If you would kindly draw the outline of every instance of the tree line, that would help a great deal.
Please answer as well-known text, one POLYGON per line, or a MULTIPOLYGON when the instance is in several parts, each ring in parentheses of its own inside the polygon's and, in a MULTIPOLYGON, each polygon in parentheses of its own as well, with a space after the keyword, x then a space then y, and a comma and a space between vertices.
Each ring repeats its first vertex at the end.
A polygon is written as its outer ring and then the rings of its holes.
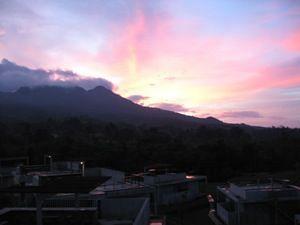
POLYGON ((42 163, 44 155, 51 154, 58 160, 66 160, 70 159, 87 160, 93 165, 111 167, 129 172, 140 171, 147 165, 159 163, 169 164, 178 169, 197 174, 206 174, 210 180, 223 181, 231 177, 245 173, 266 172, 273 172, 300 169, 300 129, 293 129, 282 127, 263 128, 240 126, 236 125, 219 127, 209 126, 184 127, 172 126, 133 125, 121 123, 106 123, 85 118, 77 118, 51 119, 38 122, 10 122, 4 121, 0 122, 0 157, 29 156, 31 164, 42 163))

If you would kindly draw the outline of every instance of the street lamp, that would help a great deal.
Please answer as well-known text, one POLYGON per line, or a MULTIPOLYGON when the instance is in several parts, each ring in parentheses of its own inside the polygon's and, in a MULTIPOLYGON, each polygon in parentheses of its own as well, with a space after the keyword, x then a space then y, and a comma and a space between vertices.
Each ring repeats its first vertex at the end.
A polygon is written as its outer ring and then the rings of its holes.
POLYGON ((48 157, 50 166, 50 171, 52 171, 53 161, 53 157, 50 155, 44 155, 44 163, 46 166, 46 160, 48 157))
POLYGON ((82 176, 85 176, 85 162, 81 161, 80 163, 82 168, 82 176))
POLYGON ((53 159, 51 155, 48 156, 48 157, 50 160, 50 171, 52 171, 53 167, 53 159))

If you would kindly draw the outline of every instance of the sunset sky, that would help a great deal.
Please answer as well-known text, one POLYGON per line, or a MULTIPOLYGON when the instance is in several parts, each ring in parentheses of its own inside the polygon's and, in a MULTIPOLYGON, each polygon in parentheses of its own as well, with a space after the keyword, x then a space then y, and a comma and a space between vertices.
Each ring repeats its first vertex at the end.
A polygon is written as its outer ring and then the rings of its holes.
MULTIPOLYGON (((25 0, 0 0, 0 60, 4 58, 14 63, 33 69, 40 68, 51 71, 51 80, 78 79, 92 79, 94 86, 102 78, 113 83, 113 91, 138 103, 147 106, 158 107, 200 117, 214 116, 226 122, 247 123, 252 125, 300 127, 300 1, 294 0, 173 0, 123 0, 25 0), (72 71, 79 76, 69 78, 56 71, 72 71)), ((13 83, 16 88, 22 85, 13 73, 3 73, 0 77, 3 88, 5 82, 13 83)))

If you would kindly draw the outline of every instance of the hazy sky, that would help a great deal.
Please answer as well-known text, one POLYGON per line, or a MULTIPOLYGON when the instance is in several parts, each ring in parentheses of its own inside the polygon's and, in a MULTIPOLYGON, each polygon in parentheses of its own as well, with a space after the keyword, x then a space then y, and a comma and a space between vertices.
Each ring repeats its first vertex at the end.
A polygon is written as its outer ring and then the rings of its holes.
MULTIPOLYGON (((172 0, 159 1, 155 0, 126 1, 116 0, 18 0, 0 0, 0 57, 32 69, 41 68, 46 71, 62 71, 71 70, 79 76, 103 78, 113 83, 114 91, 141 104, 163 108, 201 117, 214 116, 226 122, 242 122, 252 124, 300 127, 300 1, 294 0, 172 0)), ((66 79, 57 75, 50 79, 66 79)), ((12 83, 13 77, 8 79, 12 83)))

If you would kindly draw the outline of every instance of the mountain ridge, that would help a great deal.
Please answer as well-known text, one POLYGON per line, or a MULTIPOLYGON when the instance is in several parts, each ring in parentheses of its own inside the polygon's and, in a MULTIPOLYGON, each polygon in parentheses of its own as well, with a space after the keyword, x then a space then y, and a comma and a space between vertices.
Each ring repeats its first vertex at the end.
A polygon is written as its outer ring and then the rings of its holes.
POLYGON ((85 116, 109 122, 119 122, 138 123, 161 124, 186 125, 211 125, 216 126, 225 124, 223 122, 213 117, 205 118, 199 118, 157 108, 147 107, 139 105, 121 96, 102 86, 98 86, 89 90, 76 86, 72 87, 52 86, 39 86, 35 87, 20 87, 16 92, 0 92, 0 118, 5 119, 13 119, 30 120, 34 118, 54 117, 85 116))

